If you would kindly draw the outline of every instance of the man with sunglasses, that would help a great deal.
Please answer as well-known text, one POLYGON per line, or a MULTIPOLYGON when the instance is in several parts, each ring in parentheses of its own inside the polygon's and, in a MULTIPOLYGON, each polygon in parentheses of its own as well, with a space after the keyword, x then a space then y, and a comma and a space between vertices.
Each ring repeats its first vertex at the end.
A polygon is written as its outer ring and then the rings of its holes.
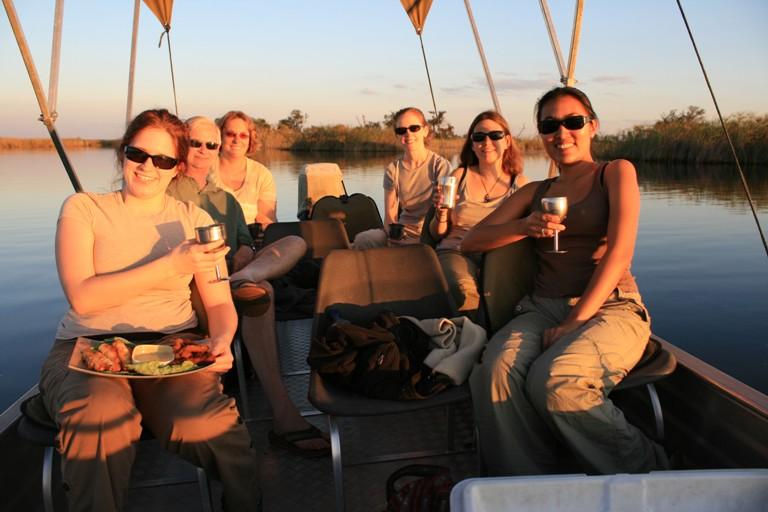
POLYGON ((225 225, 227 240, 233 258, 229 263, 234 298, 244 305, 263 304, 256 314, 243 313, 241 320, 242 338, 274 415, 274 424, 269 440, 302 456, 314 457, 328 455, 329 445, 322 433, 303 419, 288 394, 280 373, 275 326, 273 291, 267 280, 279 277, 288 272, 306 254, 306 244, 301 237, 288 236, 258 250, 248 229, 240 203, 233 195, 218 187, 214 182, 211 171, 216 166, 220 141, 220 130, 213 121, 200 115, 186 121, 190 131, 190 148, 185 165, 181 166, 182 170, 168 187, 168 194, 180 200, 190 201, 209 213, 214 220, 225 225))
POLYGON ((204 117, 199 116, 188 119, 187 124, 192 134, 190 138, 190 148, 187 159, 182 166, 183 170, 170 184, 167 190, 168 195, 184 201, 190 201, 210 214, 215 222, 225 224, 227 241, 231 248, 229 265, 232 269, 239 270, 252 260, 255 252, 254 241, 245 223, 241 206, 234 196, 219 188, 213 181, 210 172, 216 165, 220 143, 220 132, 213 122, 204 117))

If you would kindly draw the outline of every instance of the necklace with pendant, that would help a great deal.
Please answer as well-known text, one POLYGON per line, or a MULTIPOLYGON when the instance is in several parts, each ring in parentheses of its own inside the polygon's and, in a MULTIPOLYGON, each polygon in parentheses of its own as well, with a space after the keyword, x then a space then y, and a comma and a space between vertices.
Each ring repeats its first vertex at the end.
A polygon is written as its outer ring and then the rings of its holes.
POLYGON ((484 189, 486 193, 485 194, 483 200, 484 203, 487 203, 491 201, 491 194, 499 182, 501 177, 501 173, 498 173, 494 182, 490 190, 486 187, 485 182, 483 179, 482 175, 480 175, 480 179, 484 189))

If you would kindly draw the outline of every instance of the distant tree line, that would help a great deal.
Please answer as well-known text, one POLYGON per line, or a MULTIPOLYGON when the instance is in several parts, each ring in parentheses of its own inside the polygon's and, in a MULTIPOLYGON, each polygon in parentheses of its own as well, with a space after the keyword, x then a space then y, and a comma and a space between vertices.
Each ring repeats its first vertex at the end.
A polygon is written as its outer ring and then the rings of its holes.
MULTIPOLYGON (((384 115, 382 121, 368 121, 364 116, 358 120, 358 126, 334 125, 308 126, 309 115, 298 109, 293 109, 286 117, 281 119, 273 126, 261 118, 253 118, 262 146, 287 149, 295 151, 364 152, 395 152, 400 150, 392 133, 394 126, 394 111, 384 115)), ((446 111, 430 112, 430 116, 427 120, 434 134, 434 138, 454 146, 458 145, 461 139, 457 138, 452 124, 447 121, 446 111)))
MULTIPOLYGON (((617 158, 621 157, 646 161, 688 163, 725 163, 733 161, 732 153, 719 121, 705 119, 705 109, 695 106, 690 106, 684 111, 672 110, 661 116, 660 120, 648 125, 638 125, 617 135, 600 136, 595 139, 595 152, 602 158, 617 158)), ((768 163, 768 116, 749 113, 740 113, 725 117, 725 123, 737 154, 742 163, 768 163)))

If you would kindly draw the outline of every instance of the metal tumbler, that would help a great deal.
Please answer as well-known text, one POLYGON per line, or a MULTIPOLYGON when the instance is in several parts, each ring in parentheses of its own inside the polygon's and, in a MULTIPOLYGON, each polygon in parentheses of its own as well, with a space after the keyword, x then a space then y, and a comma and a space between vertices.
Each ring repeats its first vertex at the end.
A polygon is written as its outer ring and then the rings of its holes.
POLYGON ((440 205, 441 208, 454 208, 455 204, 457 183, 455 176, 443 176, 440 181, 440 183, 442 194, 442 201, 440 205))

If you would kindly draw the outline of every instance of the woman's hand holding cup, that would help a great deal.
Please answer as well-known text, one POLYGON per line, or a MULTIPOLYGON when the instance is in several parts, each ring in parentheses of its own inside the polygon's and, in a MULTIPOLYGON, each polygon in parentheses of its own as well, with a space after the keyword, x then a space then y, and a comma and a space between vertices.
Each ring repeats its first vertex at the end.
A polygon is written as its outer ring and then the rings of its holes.
POLYGON ((186 240, 174 248, 169 255, 174 269, 181 274, 191 274, 214 271, 217 264, 229 251, 229 247, 224 244, 221 240, 203 244, 199 243, 195 240, 186 240))

